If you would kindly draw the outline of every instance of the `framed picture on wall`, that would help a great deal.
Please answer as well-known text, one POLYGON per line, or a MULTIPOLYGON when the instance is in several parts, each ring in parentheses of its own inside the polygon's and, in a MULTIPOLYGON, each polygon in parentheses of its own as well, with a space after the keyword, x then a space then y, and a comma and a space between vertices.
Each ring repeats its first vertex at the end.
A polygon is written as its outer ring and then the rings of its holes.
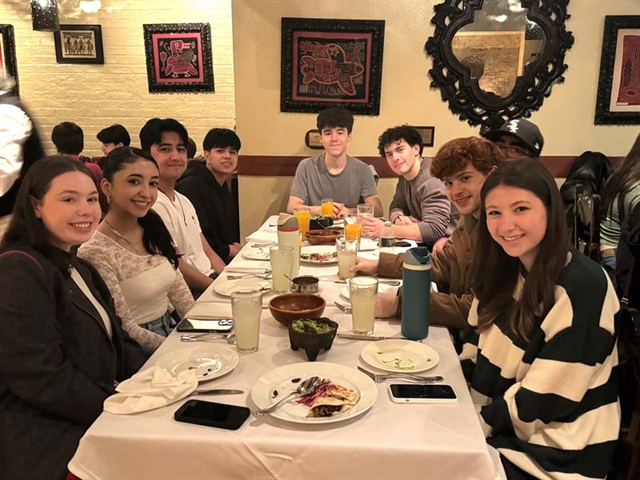
POLYGON ((640 124, 640 68, 640 15, 632 16, 605 16, 605 22, 596 107, 595 124, 640 124))
POLYGON ((422 139, 422 143, 423 147, 434 147, 434 142, 435 126, 413 126, 412 128, 416 129, 419 132, 422 139))
POLYGON ((153 93, 164 92, 214 92, 214 86, 210 25, 205 23, 191 23, 187 24, 143 24, 149 91, 153 93))
POLYGON ((102 40, 101 25, 60 25, 60 30, 54 32, 54 37, 57 63, 64 64, 104 64, 104 56, 102 40))
POLYGON ((8 24, 0 24, 0 73, 9 74, 15 81, 15 86, 13 89, 13 93, 19 96, 18 77, 16 56, 13 26, 8 24))
POLYGON ((285 112, 299 112, 316 113, 326 108, 339 106, 349 109, 352 113, 362 115, 379 115, 385 22, 381 20, 346 20, 291 18, 282 18, 281 69, 281 94, 280 111, 285 112))

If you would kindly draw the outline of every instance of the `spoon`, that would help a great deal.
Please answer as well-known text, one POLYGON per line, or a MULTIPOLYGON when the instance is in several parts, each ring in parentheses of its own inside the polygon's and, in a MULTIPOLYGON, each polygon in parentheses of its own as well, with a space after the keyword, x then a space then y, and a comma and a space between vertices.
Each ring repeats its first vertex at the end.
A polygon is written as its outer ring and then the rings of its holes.
POLYGON ((313 392, 320 382, 320 378, 316 376, 313 376, 301 382, 297 389, 291 392, 270 406, 266 408, 258 410, 255 413, 260 416, 272 411, 294 395, 298 395, 303 396, 313 392))
POLYGON ((235 345, 236 343, 235 333, 231 333, 227 334, 219 335, 207 333, 201 334, 185 334, 181 335, 180 340, 183 342, 191 342, 206 341, 218 339, 222 339, 226 341, 230 344, 235 345))

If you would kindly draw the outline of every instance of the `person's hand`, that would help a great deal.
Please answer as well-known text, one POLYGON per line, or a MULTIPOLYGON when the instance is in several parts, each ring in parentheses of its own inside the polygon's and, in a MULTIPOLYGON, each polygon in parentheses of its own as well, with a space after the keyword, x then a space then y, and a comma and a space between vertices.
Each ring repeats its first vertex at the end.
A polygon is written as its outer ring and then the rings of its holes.
POLYGON ((448 237, 442 237, 435 242, 432 248, 432 255, 436 255, 436 256, 442 251, 444 246, 448 240, 450 238, 448 237))
POLYGON ((231 257, 235 257, 240 251, 242 247, 241 244, 240 244, 236 242, 230 245, 229 246, 229 256, 231 257))
POLYGON ((362 236, 369 238, 375 238, 380 237, 384 224, 384 222, 380 219, 372 217, 360 217, 358 220, 362 227, 362 236))
POLYGON ((336 219, 344 218, 349 212, 345 205, 341 203, 333 202, 333 218, 336 219))
POLYGON ((415 217, 412 216, 410 217, 409 218, 410 223, 414 223, 415 224, 420 223, 420 220, 415 217))
POLYGON ((395 219, 394 225, 410 225, 414 223, 411 221, 411 217, 403 216, 405 215, 401 215, 395 219))
POLYGON ((377 272, 378 264, 378 260, 370 260, 357 257, 356 260, 356 264, 351 267, 350 270, 351 272, 362 275, 375 275, 377 272))
POLYGON ((399 296, 395 293, 378 293, 377 296, 375 308, 375 318, 390 318, 395 316, 398 310, 399 296))

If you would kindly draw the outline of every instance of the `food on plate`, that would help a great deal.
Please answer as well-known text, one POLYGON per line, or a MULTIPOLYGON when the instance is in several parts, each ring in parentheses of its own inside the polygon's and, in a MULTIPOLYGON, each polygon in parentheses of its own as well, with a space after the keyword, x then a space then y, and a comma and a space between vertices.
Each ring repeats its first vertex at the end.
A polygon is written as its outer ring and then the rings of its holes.
POLYGON ((307 254, 303 253, 300 258, 306 261, 317 262, 326 262, 338 257, 337 256, 337 252, 333 251, 335 252, 330 252, 322 254, 320 253, 313 253, 307 254))
POLYGON ((295 320, 292 324, 292 329, 296 331, 301 333, 314 334, 321 334, 329 332, 336 328, 324 322, 319 322, 313 319, 301 319, 295 320))
POLYGON ((352 389, 332 383, 329 379, 323 379, 315 390, 299 399, 298 403, 305 405, 310 407, 307 417, 315 418, 320 417, 329 417, 338 413, 342 413, 352 408, 359 400, 359 394, 352 389))
MULTIPOLYGON (((416 368, 417 364, 421 363, 423 359, 411 358, 411 355, 407 352, 398 351, 384 352, 380 351, 376 352, 378 361, 383 365, 402 370, 412 370, 416 368)), ((427 358, 423 360, 430 363, 432 358, 427 358)))

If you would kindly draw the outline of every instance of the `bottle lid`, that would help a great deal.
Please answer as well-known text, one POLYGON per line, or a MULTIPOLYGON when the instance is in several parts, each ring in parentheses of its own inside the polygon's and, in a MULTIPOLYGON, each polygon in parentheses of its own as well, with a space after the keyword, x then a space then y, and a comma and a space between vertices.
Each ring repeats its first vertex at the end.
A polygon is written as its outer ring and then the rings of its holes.
POLYGON ((415 247, 410 249, 405 252, 404 257, 403 268, 410 270, 431 270, 431 257, 427 247, 415 247))
POLYGON ((387 220, 387 221, 384 222, 384 227, 391 227, 391 222, 387 220))

